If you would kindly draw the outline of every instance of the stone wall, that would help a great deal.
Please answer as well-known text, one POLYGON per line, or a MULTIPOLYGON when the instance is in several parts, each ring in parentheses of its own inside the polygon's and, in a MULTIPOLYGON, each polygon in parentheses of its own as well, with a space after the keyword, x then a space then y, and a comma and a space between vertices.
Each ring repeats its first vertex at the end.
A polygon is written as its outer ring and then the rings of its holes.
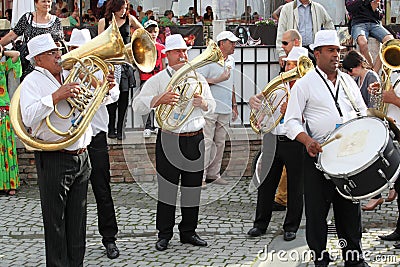
MULTIPOLYGON (((112 182, 118 183, 125 182, 129 183, 137 181, 154 181, 156 172, 155 169, 155 136, 145 139, 142 136, 142 130, 135 132, 128 132, 127 137, 123 142, 109 139, 109 149, 112 182)), ((228 133, 222 165, 223 176, 233 177, 252 176, 251 169, 253 159, 260 148, 261 144, 260 136, 255 135, 249 128, 231 128, 228 133)), ((33 152, 27 151, 19 141, 18 144, 18 154, 21 183, 33 184, 37 184, 37 177, 33 152)))

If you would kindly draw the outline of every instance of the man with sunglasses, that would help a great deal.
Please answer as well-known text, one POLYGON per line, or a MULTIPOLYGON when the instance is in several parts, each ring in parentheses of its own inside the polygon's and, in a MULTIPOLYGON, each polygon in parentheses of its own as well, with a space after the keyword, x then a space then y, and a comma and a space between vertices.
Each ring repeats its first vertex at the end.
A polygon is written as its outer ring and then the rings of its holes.
POLYGON ((285 31, 282 36, 282 42, 281 40, 282 48, 285 53, 285 57, 289 54, 293 47, 302 46, 302 38, 299 32, 295 29, 290 29, 286 31, 285 31))
MULTIPOLYGON (((89 176, 91 172, 91 165, 86 148, 90 143, 92 135, 92 130, 89 126, 84 134, 74 143, 58 151, 35 151, 35 161, 37 170, 45 237, 46 259, 47 266, 82 266, 85 252, 86 222, 87 193, 89 176)), ((76 111, 70 119, 62 119, 54 114, 55 105, 61 114, 68 114, 70 107, 66 100, 68 98, 76 98, 80 91, 79 82, 63 83, 66 77, 63 76, 63 70, 59 63, 61 56, 61 52, 49 33, 33 37, 28 43, 29 54, 26 58, 34 64, 35 68, 25 79, 21 86, 21 94, 20 103, 23 123, 30 128, 34 137, 49 143, 54 143, 64 138, 53 133, 43 121, 49 114, 53 126, 61 131, 67 131, 72 122, 80 114, 76 111)))
POLYGON ((303 42, 302 46, 309 49, 309 45, 313 43, 315 34, 322 29, 334 29, 334 25, 328 13, 322 5, 311 0, 295 0, 284 5, 281 11, 278 23, 276 46, 280 64, 282 68, 284 64, 283 58, 287 56, 283 47, 283 33, 290 29, 294 29, 298 30, 302 37, 303 42))
MULTIPOLYGON (((287 202, 287 177, 286 170, 284 170, 281 177, 275 197, 273 204, 272 211, 282 211, 286 210, 287 202)), ((299 32, 295 29, 290 29, 283 33, 282 40, 282 46, 287 56, 292 51, 294 47, 302 47, 302 38, 299 32)), ((286 68, 287 61, 283 59, 284 64, 281 68, 281 72, 287 71, 286 68)))

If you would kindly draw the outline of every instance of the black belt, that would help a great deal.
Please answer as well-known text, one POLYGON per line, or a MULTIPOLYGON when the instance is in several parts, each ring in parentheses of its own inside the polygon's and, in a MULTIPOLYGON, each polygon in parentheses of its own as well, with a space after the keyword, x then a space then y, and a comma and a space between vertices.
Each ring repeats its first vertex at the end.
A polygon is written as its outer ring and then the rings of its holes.
POLYGON ((290 139, 286 136, 284 135, 283 135, 277 135, 277 140, 281 142, 290 142, 295 141, 290 139))
POLYGON ((198 135, 202 133, 203 131, 203 129, 201 129, 197 131, 193 132, 177 133, 162 129, 160 130, 163 132, 169 134, 178 136, 183 137, 190 137, 198 135))
POLYGON ((74 155, 79 155, 83 153, 88 149, 86 148, 79 148, 81 149, 73 150, 66 150, 64 149, 58 151, 60 152, 74 155))

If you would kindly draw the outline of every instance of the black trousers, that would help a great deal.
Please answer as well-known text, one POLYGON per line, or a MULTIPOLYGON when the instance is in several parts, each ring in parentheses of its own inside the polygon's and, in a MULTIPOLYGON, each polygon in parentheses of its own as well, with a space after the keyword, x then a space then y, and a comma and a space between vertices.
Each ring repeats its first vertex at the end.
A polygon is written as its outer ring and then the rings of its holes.
POLYGON ((115 133, 116 129, 117 129, 117 134, 118 133, 122 134, 123 127, 125 122, 125 117, 128 105, 129 99, 129 91, 121 91, 120 94, 118 101, 115 102, 108 105, 107 106, 109 117, 108 132, 111 133, 115 133), (115 129, 116 120, 117 118, 117 128, 116 128, 115 129), (117 109, 118 111, 118 118, 117 117, 117 109))
POLYGON ((61 152, 35 152, 35 160, 37 169, 45 236, 46 258, 46 265, 65 267, 83 266, 85 250, 87 207, 87 190, 91 167, 87 151, 77 156, 61 152))
POLYGON ((283 227, 284 231, 289 232, 297 232, 300 225, 303 209, 303 180, 302 169, 303 145, 296 141, 288 141, 290 140, 281 141, 277 140, 274 144, 269 144, 263 143, 263 151, 262 166, 267 164, 268 157, 264 157, 266 150, 271 150, 275 144, 276 148, 275 155, 271 168, 265 178, 261 176, 262 181, 260 186, 258 188, 258 192, 256 212, 256 217, 254 222, 254 226, 262 230, 266 230, 270 222, 272 214, 272 208, 275 195, 283 170, 283 166, 286 166, 287 174, 287 188, 288 192, 287 211, 283 227))
POLYGON ((315 263, 327 263, 330 261, 328 252, 326 252, 327 232, 327 216, 332 203, 333 207, 336 230, 339 239, 344 239, 346 244, 342 250, 342 256, 345 261, 345 266, 349 266, 363 262, 361 246, 362 229, 361 224, 361 215, 360 204, 355 204, 351 201, 344 198, 335 190, 335 185, 324 177, 322 172, 315 167, 316 158, 311 158, 307 153, 304 157, 304 183, 306 226, 306 237, 308 245, 311 251, 315 252, 316 257, 314 260, 315 263))
MULTIPOLYGON (((142 115, 142 118, 145 130, 146 129, 155 129, 154 122, 155 113, 154 110, 151 110, 149 114, 142 115)), ((142 89, 144 82, 145 84, 146 80, 141 80, 140 84, 142 89)))
POLYGON ((158 184, 158 196, 156 220, 156 227, 159 232, 158 235, 159 238, 171 239, 173 235, 173 228, 175 224, 175 219, 176 201, 179 182, 180 180, 180 186, 181 196, 180 203, 182 216, 182 220, 179 225, 180 236, 184 238, 192 236, 197 228, 201 188, 204 164, 204 145, 203 141, 204 137, 202 133, 195 136, 187 137, 178 136, 159 131, 156 143, 156 165, 158 184))
POLYGON ((106 134, 105 132, 100 132, 93 138, 88 148, 90 158, 92 166, 92 171, 90 176, 90 180, 95 197, 97 205, 98 224, 99 232, 102 237, 102 241, 104 245, 115 242, 118 229, 113 201, 111 193, 110 182, 110 166, 106 134))

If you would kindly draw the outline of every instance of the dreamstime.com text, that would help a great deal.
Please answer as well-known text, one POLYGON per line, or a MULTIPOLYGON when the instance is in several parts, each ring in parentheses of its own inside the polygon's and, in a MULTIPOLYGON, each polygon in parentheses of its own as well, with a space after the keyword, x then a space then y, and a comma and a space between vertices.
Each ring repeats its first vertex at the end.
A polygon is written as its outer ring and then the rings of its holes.
MULTIPOLYGON (((358 251, 350 250, 346 252, 346 255, 342 255, 342 250, 343 240, 339 240, 338 244, 339 248, 327 249, 324 253, 329 253, 330 259, 332 261, 344 260, 357 261, 362 258, 367 262, 380 263, 396 263, 400 261, 400 257, 393 255, 387 255, 381 254, 375 251, 363 251, 361 256, 358 251)), ((269 250, 268 245, 266 245, 263 250, 260 250, 257 255, 257 256, 260 261, 277 262, 307 262, 312 261, 316 256, 314 251, 306 249, 306 250, 297 249, 285 250, 269 250)))

